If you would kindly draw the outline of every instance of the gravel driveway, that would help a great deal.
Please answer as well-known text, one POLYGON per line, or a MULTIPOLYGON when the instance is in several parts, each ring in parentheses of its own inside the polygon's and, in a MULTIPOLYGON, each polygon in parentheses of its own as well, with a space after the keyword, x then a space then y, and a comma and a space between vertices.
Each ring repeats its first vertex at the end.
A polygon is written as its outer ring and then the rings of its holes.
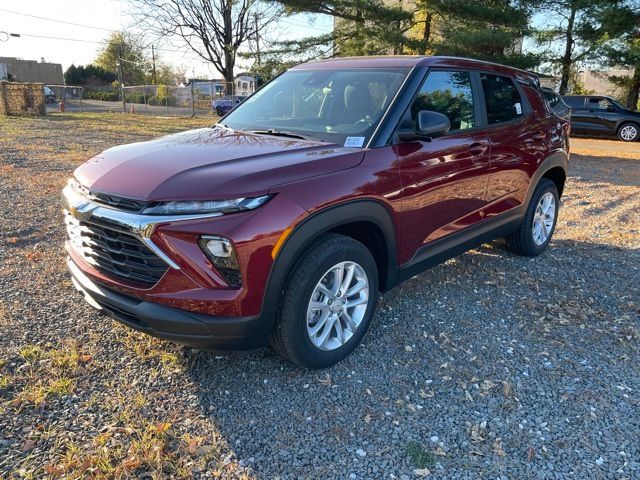
POLYGON ((58 193, 72 169, 85 158, 109 146, 208 123, 205 119, 186 120, 106 114, 50 116, 44 119, 0 119, 0 477, 105 478, 347 478, 566 479, 640 478, 640 145, 620 156, 602 140, 575 140, 571 168, 555 237, 547 253, 533 260, 511 255, 495 241, 421 274, 380 298, 378 312, 362 345, 347 361, 323 372, 300 371, 269 351, 231 358, 198 352, 145 337, 95 313, 73 290, 64 269, 63 234, 58 193))

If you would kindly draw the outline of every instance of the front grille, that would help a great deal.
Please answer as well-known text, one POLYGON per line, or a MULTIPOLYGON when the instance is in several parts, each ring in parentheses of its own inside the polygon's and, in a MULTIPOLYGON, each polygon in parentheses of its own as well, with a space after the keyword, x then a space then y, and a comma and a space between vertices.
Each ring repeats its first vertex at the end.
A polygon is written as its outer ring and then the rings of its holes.
POLYGON ((106 275, 136 283, 148 287, 152 286, 158 282, 168 269, 168 265, 135 236, 111 229, 106 226, 78 220, 65 210, 65 221, 68 237, 75 251, 87 262, 106 275))

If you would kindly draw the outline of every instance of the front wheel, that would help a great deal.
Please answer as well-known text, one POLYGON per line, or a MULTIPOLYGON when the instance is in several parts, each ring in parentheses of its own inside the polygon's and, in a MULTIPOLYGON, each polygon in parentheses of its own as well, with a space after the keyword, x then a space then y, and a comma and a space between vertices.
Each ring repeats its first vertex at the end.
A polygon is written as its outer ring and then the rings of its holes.
POLYGON ((330 234, 321 237, 316 245, 309 250, 295 268, 287 284, 280 318, 269 339, 276 351, 298 365, 313 369, 326 368, 337 363, 347 357, 361 341, 367 330, 374 312, 378 287, 378 273, 376 263, 370 252, 362 243, 345 236, 330 234))
POLYGON ((516 232, 506 237, 507 248, 516 254, 527 256, 536 256, 542 253, 547 247, 555 229, 559 207, 559 194, 556 186, 550 179, 542 179, 535 189, 529 204, 522 223, 516 232))
POLYGON ((629 142, 636 141, 640 136, 640 129, 637 124, 629 123, 625 123, 620 127, 618 132, 618 136, 621 140, 629 142))
POLYGON ((221 117, 225 114, 224 113, 220 107, 216 107, 216 113, 218 117, 221 117))

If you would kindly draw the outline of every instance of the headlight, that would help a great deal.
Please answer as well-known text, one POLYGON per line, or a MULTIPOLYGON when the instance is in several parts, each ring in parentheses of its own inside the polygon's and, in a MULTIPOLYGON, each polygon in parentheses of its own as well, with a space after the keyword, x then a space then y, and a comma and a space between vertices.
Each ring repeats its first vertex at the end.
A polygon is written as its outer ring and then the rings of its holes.
POLYGON ((263 195, 265 196, 250 198, 243 198, 228 200, 201 201, 193 201, 179 202, 173 201, 161 203, 155 206, 146 208, 142 213, 149 215, 169 215, 192 214, 206 213, 207 214, 217 214, 221 215, 254 209, 260 206, 270 199, 272 195, 263 195))

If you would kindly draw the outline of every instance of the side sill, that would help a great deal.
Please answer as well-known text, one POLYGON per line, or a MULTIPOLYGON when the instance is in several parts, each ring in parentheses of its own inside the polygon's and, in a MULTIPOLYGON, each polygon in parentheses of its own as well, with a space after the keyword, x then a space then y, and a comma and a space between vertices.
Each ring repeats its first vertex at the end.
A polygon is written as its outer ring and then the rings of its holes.
POLYGON ((398 283, 403 282, 422 272, 447 260, 463 253, 482 244, 513 233, 521 224, 524 214, 524 207, 517 207, 495 218, 463 231, 444 238, 424 246, 417 251, 412 259, 399 267, 398 278, 398 283))

